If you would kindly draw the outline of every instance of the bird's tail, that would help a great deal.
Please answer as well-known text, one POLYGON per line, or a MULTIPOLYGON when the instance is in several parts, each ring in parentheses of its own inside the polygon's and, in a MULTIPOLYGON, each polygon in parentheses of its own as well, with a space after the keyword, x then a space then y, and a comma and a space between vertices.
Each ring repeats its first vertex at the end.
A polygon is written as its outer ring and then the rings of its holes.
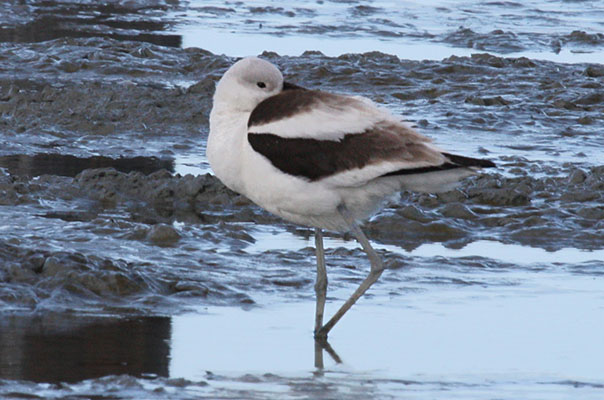
POLYGON ((400 177, 400 182, 403 188, 408 190, 431 193, 442 192, 454 189, 458 184, 460 180, 476 174, 479 169, 497 167, 492 161, 484 159, 479 159, 446 153, 442 153, 446 160, 443 164, 433 166, 411 169, 396 171, 383 175, 386 176, 396 176, 400 177))

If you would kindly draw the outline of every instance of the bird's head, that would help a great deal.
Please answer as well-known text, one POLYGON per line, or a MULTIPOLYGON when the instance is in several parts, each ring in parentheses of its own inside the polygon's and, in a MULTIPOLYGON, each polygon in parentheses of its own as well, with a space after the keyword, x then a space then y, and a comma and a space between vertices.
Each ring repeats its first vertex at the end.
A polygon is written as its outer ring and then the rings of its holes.
POLYGON ((269 62, 256 57, 247 57, 238 61, 228 69, 218 83, 216 89, 214 96, 214 104, 221 103, 227 105, 231 109, 244 112, 251 112, 259 103, 268 98, 281 92, 283 88, 283 77, 280 71, 274 65, 269 62))

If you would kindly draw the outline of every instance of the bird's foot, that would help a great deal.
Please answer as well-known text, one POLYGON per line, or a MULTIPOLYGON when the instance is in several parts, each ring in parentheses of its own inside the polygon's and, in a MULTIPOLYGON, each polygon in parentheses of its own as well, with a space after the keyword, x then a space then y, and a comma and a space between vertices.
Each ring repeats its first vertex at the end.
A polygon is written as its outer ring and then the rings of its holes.
POLYGON ((315 334, 315 367, 321 370, 324 368, 323 359, 323 351, 326 351, 336 364, 341 364, 342 360, 339 356, 331 346, 327 340, 327 335, 326 333, 321 337, 317 337, 317 334, 315 334))

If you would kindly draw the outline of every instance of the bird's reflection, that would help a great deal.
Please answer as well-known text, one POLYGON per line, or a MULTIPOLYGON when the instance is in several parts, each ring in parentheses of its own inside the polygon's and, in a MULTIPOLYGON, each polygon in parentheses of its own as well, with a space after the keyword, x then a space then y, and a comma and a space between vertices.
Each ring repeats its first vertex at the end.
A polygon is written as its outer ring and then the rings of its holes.
POLYGON ((316 374, 322 375, 324 367, 324 351, 332 358, 335 363, 340 364, 342 363, 342 360, 326 339, 315 339, 314 344, 314 365, 316 369, 316 374))
POLYGON ((74 382, 102 376, 126 374, 137 376, 148 374, 168 377, 169 349, 169 341, 171 334, 171 323, 168 317, 108 318, 58 314, 41 316, 21 315, 3 316, 0 320, 0 379, 14 379, 38 382, 74 382))

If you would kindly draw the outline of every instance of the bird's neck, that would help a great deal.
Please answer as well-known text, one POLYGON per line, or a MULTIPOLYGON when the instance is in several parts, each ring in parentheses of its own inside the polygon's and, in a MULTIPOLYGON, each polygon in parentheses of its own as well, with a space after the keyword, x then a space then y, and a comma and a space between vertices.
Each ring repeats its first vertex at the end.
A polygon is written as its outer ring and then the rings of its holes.
POLYGON ((247 122, 249 118, 249 112, 235 111, 215 104, 210 115, 210 132, 208 138, 206 154, 211 167, 215 174, 226 186, 235 191, 241 193, 243 189, 243 184, 241 178, 241 155, 244 143, 247 133, 247 122))

